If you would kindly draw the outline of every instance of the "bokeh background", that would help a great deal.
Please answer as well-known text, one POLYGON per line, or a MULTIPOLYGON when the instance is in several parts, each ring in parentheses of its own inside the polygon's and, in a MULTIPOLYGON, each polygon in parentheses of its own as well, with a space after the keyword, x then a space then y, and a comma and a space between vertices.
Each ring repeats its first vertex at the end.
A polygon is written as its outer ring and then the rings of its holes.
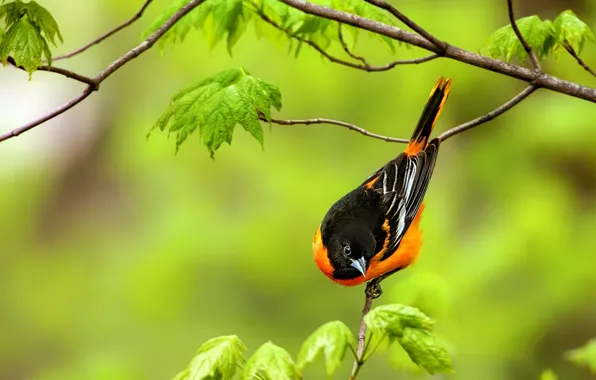
MULTIPOLYGON (((152 50, 131 62, 106 81, 99 92, 71 111, 0 146, 0 378, 10 380, 102 380, 169 379, 184 368, 202 342, 217 335, 238 334, 252 352, 269 339, 296 355, 303 340, 322 323, 340 318, 356 331, 363 300, 363 287, 346 288, 333 284, 316 269, 311 252, 312 236, 329 206, 403 148, 329 125, 265 127, 265 150, 239 127, 231 147, 224 145, 213 160, 195 135, 174 155, 174 141, 159 133, 144 137, 175 91, 226 68, 241 66, 281 88, 284 106, 277 118, 327 117, 347 121, 381 134, 408 138, 436 78, 442 75, 453 78, 452 93, 437 128, 439 132, 476 117, 500 105, 524 87, 522 82, 442 58, 422 65, 400 66, 386 73, 366 73, 332 64, 304 46, 297 60, 283 48, 257 38, 251 27, 230 56, 222 44, 211 51, 200 32, 192 33, 183 44, 152 50)), ((445 142, 426 198, 424 250, 417 264, 386 281, 380 303, 401 302, 418 307, 437 320, 437 332, 450 346, 459 379, 536 379, 545 368, 551 368, 563 379, 589 379, 589 373, 567 362, 562 354, 596 336, 596 108, 588 102, 541 90, 500 118, 445 142)), ((476 52, 493 30, 507 23, 505 1, 444 0, 400 1, 400 9, 441 39, 476 52)), ((0 69, 0 133, 40 116, 79 93, 82 85, 59 76, 38 72, 30 82, 25 73, 7 67, 0 69)), ((66 41, 54 54, 69 52, 134 14, 143 1, 42 0, 59 22, 66 41)), ((138 43, 140 34, 170 2, 156 0, 137 24, 107 42, 59 65, 91 76, 138 43)), ((518 17, 534 14, 550 19, 569 7, 596 29, 596 3, 589 0, 530 0, 517 2, 518 17)), ((424 378, 397 349, 382 349, 361 372, 361 379, 424 378)), ((362 39, 355 50, 377 64, 426 54, 418 49, 398 48, 394 57, 374 40, 362 39)), ((594 87, 596 81, 564 54, 543 64, 550 73, 594 87)), ((324 379, 324 367, 321 363, 305 371, 305 379, 324 379)), ((596 67, 596 44, 587 44, 582 58, 596 67)), ((352 361, 347 359, 337 378, 345 378, 352 361)))

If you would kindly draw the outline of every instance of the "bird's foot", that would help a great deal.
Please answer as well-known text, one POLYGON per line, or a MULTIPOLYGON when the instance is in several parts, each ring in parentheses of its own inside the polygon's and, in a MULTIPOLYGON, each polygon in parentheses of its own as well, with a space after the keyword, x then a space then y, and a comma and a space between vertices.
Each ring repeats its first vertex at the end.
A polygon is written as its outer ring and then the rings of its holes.
POLYGON ((380 285, 380 281, 377 280, 379 279, 373 279, 367 283, 365 291, 366 297, 370 298, 375 299, 381 296, 382 294, 382 289, 380 285))

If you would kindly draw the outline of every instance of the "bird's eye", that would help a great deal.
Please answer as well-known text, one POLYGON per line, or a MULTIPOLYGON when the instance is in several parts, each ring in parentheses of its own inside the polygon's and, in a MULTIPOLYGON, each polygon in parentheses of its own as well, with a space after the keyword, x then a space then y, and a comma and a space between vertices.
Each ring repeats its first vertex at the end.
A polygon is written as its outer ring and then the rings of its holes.
POLYGON ((351 247, 348 245, 344 245, 343 249, 343 253, 347 256, 350 256, 351 252, 351 247))

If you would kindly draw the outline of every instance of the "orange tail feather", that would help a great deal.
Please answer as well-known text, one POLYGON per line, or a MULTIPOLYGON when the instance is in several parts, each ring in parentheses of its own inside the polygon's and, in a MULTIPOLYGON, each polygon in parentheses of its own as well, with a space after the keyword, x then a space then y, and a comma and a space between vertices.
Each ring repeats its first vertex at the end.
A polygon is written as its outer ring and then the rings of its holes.
POLYGON ((405 150, 407 154, 412 155, 417 153, 426 148, 431 133, 435 124, 438 119, 450 92, 451 80, 441 77, 432 90, 421 116, 409 142, 405 150))

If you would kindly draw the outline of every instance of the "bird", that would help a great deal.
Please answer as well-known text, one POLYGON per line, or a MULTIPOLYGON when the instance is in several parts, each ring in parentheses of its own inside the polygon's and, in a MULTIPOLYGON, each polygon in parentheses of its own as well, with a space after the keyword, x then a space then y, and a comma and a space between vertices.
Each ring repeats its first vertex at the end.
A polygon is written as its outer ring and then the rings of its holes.
POLYGON ((326 213, 313 238, 314 259, 319 269, 333 282, 346 286, 354 286, 367 282, 366 291, 367 297, 378 298, 382 293, 380 282, 392 274, 413 264, 419 255, 422 243, 422 233, 420 224, 425 206, 423 201, 437 158, 440 142, 437 137, 429 141, 431 133, 448 98, 451 86, 451 78, 440 77, 431 91, 416 127, 404 151, 376 171, 357 187, 335 202, 326 213))

